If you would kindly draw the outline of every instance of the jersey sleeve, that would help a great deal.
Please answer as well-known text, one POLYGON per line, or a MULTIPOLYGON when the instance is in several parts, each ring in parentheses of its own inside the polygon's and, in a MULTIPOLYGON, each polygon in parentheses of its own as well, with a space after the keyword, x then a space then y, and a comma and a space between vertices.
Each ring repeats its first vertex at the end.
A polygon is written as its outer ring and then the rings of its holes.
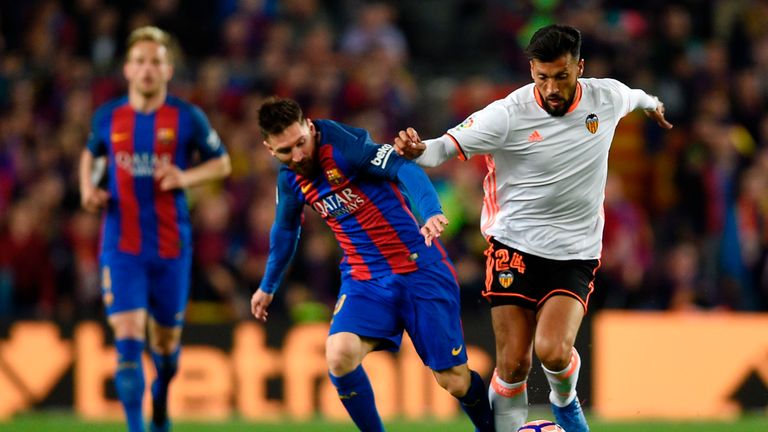
POLYGON ((478 154, 487 154, 499 148, 505 141, 509 131, 511 119, 507 110, 499 102, 494 102, 471 115, 459 125, 447 131, 446 135, 457 145, 460 159, 467 159, 478 154))
POLYGON ((217 132, 211 126, 207 118, 203 112, 199 107, 191 106, 190 115, 193 127, 192 126, 193 135, 192 139, 200 153, 202 160, 207 160, 219 157, 225 155, 226 151, 217 132))
POLYGON ((418 165, 399 156, 392 145, 388 144, 379 145, 373 142, 366 130, 339 125, 352 136, 354 140, 346 140, 346 144, 339 146, 343 157, 359 172, 369 176, 383 180, 396 182, 401 189, 408 195, 415 204, 420 214, 426 219, 442 212, 437 194, 432 184, 426 174, 418 165))
POLYGON ((95 157, 106 155, 107 151, 107 145, 102 134, 100 133, 101 126, 107 115, 104 109, 99 109, 94 114, 91 120, 91 128, 88 135, 86 147, 95 157))
POLYGON ((398 172, 398 185, 409 196, 416 206, 418 212, 426 222, 430 217, 443 213, 437 192, 426 174, 416 163, 408 161, 401 166, 398 172))
POLYGON ((262 291, 271 294, 275 292, 284 278, 285 272, 296 251, 300 235, 300 230, 302 218, 303 203, 296 195, 290 187, 287 175, 282 171, 278 178, 276 216, 270 232, 270 247, 264 276, 260 284, 262 291))
POLYGON ((388 144, 379 145, 372 140, 368 132, 362 129, 342 125, 338 124, 347 138, 342 140, 338 140, 339 145, 337 147, 346 161, 357 171, 368 175, 393 181, 397 181, 397 173, 399 169, 406 160, 399 156, 392 145, 388 144))
POLYGON ((274 223, 279 225, 284 228, 289 229, 293 229, 299 227, 302 222, 302 215, 304 202, 297 194, 291 186, 291 180, 289 179, 288 170, 282 168, 278 176, 276 196, 276 217, 274 223))
POLYGON ((388 144, 379 145, 374 143, 367 132, 360 136, 357 144, 352 147, 352 158, 358 165, 358 169, 369 176, 388 181, 395 181, 412 201, 425 220, 437 214, 443 214, 437 193, 425 172, 415 163, 399 156, 392 145, 388 144))
POLYGON ((647 110, 655 110, 658 103, 658 99, 648 94, 644 91, 639 89, 632 89, 618 80, 605 78, 601 80, 606 87, 610 90, 614 100, 613 101, 619 118, 626 116, 630 112, 636 109, 641 108, 647 110))

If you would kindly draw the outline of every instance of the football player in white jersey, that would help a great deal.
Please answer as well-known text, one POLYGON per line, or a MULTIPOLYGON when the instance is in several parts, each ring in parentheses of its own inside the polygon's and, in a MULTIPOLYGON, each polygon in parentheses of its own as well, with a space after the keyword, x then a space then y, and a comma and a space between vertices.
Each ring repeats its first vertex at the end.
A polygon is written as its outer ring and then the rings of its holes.
POLYGON ((577 28, 561 25, 551 25, 540 29, 533 35, 527 49, 533 82, 488 105, 439 138, 422 141, 413 127, 401 132, 395 140, 397 152, 426 167, 435 166, 454 157, 464 160, 475 155, 485 155, 488 171, 484 184, 485 195, 481 219, 482 233, 488 239, 486 287, 483 294, 490 302, 496 346, 496 368, 489 394, 494 411, 497 432, 516 431, 526 420, 528 408, 526 385, 534 350, 541 363, 551 388, 550 399, 556 421, 569 432, 589 431, 575 391, 581 360, 573 344, 587 307, 600 257, 603 227, 603 203, 609 148, 619 120, 631 111, 640 108, 664 129, 673 127, 664 117, 664 105, 655 97, 612 79, 583 79, 584 61, 580 56, 581 36, 577 28))

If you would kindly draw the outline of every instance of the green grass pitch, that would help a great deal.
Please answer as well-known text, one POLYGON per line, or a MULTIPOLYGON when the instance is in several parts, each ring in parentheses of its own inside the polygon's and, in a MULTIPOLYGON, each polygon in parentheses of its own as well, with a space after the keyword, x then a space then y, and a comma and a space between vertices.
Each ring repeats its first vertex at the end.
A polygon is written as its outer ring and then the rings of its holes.
MULTIPOLYGON (((590 422, 591 432, 768 432, 768 414, 746 416, 731 422, 603 422, 593 418, 590 422)), ((125 431, 125 426, 121 423, 115 422, 87 423, 70 414, 41 412, 18 415, 7 421, 0 421, 0 430, 11 432, 112 432, 125 431)), ((173 432, 239 432, 243 431, 276 432, 355 432, 356 428, 350 423, 330 423, 319 420, 311 422, 300 423, 287 420, 283 422, 267 423, 253 423, 234 419, 229 421, 204 423, 181 422, 174 424, 173 432)), ((468 432, 474 430, 468 420, 460 419, 452 422, 433 421, 413 422, 392 421, 385 424, 388 432, 468 432)), ((538 412, 529 418, 546 418, 546 413, 541 417, 534 417, 538 412)))

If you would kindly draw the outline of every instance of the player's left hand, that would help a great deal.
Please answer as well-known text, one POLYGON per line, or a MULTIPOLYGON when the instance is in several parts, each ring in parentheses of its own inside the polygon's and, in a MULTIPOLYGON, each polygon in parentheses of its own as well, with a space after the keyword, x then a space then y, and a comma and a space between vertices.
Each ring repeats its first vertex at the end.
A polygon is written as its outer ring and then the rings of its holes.
POLYGON ((666 120, 664 116, 665 112, 664 104, 660 101, 658 101, 657 109, 653 110, 648 110, 644 111, 647 116, 652 119, 656 121, 659 125, 661 127, 665 129, 670 129, 674 126, 666 120))
POLYGON ((154 177, 157 182, 159 182, 159 186, 161 190, 166 191, 187 187, 186 179, 183 171, 178 166, 168 163, 170 164, 158 164, 155 169, 154 173, 154 177))
POLYGON ((251 299, 251 311, 255 318, 263 322, 266 322, 268 314, 267 309, 271 303, 274 295, 266 293, 259 288, 253 295, 251 299))
POLYGON ((425 239, 425 243, 428 247, 432 245, 433 240, 439 238, 442 233, 449 222, 447 218, 442 214, 438 214, 429 218, 426 222, 421 228, 420 232, 421 232, 425 239))

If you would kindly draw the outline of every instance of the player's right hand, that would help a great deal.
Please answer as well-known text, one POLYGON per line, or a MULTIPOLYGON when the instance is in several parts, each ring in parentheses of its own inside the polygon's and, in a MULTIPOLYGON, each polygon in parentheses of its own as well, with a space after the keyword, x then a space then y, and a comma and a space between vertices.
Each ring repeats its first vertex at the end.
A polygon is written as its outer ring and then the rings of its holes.
POLYGON ((263 322, 266 322, 268 314, 267 309, 271 303, 273 298, 273 294, 269 294, 265 292, 260 289, 258 289, 253 295, 251 299, 251 311, 255 318, 263 322))
POLYGON ((421 140, 415 129, 410 127, 405 131, 399 131, 398 135, 394 140, 394 145, 395 150, 399 155, 408 159, 412 160, 420 156, 426 150, 426 145, 421 140))
POLYGON ((93 212, 97 212, 106 205, 110 197, 110 193, 103 189, 93 187, 81 191, 81 205, 86 211, 93 212))
POLYGON ((440 237, 445 228, 444 228, 449 222, 447 218, 442 214, 438 214, 429 218, 426 222, 421 228, 420 231, 424 237, 426 246, 431 247, 434 240, 440 237))
POLYGON ((673 125, 665 119, 665 108, 664 104, 659 100, 656 110, 646 110, 645 113, 648 117, 656 121, 661 128, 665 129, 672 129, 673 125))

